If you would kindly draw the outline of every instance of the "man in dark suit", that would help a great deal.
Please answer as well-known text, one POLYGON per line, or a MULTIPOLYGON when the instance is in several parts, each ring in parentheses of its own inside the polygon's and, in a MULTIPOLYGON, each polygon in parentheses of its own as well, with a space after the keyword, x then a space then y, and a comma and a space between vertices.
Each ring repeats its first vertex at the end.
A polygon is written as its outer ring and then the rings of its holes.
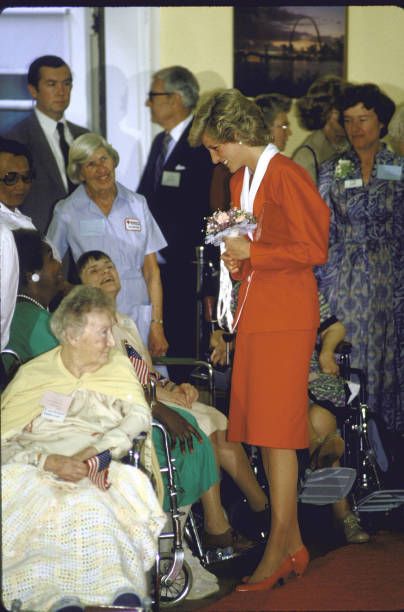
POLYGON ((187 141, 193 116, 192 112, 198 101, 199 85, 193 74, 179 65, 157 71, 153 76, 151 88, 146 105, 150 107, 152 121, 165 129, 154 139, 142 178, 137 191, 145 196, 154 217, 167 240, 168 246, 162 250, 160 264, 164 301, 164 328, 170 347, 168 355, 186 357, 195 356, 196 346, 196 276, 195 257, 195 247, 203 244, 204 217, 210 214, 209 195, 213 167, 207 150, 203 147, 192 148, 187 141))
POLYGON ((44 234, 52 216, 54 204, 61 199, 66 197, 73 188, 66 175, 68 147, 75 138, 89 130, 67 121, 63 115, 69 105, 72 86, 72 75, 69 67, 59 56, 40 56, 31 64, 28 73, 28 89, 37 105, 28 117, 13 127, 6 136, 26 145, 30 151, 33 159, 35 178, 32 188, 20 210, 31 217, 36 227, 44 234))

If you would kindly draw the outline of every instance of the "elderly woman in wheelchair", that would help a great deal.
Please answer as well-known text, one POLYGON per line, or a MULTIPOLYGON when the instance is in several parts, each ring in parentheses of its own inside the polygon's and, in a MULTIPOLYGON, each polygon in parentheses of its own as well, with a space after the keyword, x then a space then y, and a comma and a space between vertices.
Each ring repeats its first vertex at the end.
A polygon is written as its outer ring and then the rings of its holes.
MULTIPOLYGON (((309 397, 309 411, 308 415, 310 444, 310 466, 312 470, 327 467, 338 467, 340 458, 344 451, 344 442, 337 430, 337 415, 346 405, 344 380, 340 377, 335 352, 338 345, 345 337, 345 326, 331 314, 329 306, 323 295, 319 291, 320 315, 319 341, 311 359, 308 389, 309 397)), ((333 503, 333 513, 337 523, 342 530, 348 543, 364 543, 369 541, 369 535, 362 529, 358 519, 352 512, 347 497, 333 503)), ((223 330, 216 330, 211 337, 212 359, 213 364, 225 365, 228 361, 229 345, 223 338, 223 330)), ((233 291, 234 302, 236 301, 237 287, 233 291)))
MULTIPOLYGON (((166 519, 148 478, 139 470, 118 462, 131 446, 133 437, 151 428, 151 415, 141 386, 128 360, 112 349, 114 342, 111 329, 114 321, 114 309, 109 299, 99 290, 80 286, 68 295, 52 317, 51 328, 61 344, 22 366, 4 392, 2 399, 2 457, 3 603, 10 610, 12 601, 18 599, 24 608, 36 610, 65 610, 71 612, 81 611, 84 605, 139 605, 148 591, 146 572, 152 567, 157 550, 157 539, 166 519)), ((152 470, 151 442, 147 440, 144 463, 152 470)))
MULTIPOLYGON (((180 484, 179 503, 183 506, 190 505, 201 497, 204 509, 205 528, 204 547, 218 548, 232 546, 236 553, 251 547, 252 543, 231 528, 221 505, 218 473, 212 446, 205 435, 209 435, 218 448, 217 453, 222 463, 229 466, 229 471, 233 470, 251 504, 256 504, 258 511, 265 509, 266 496, 256 482, 246 457, 241 448, 236 445, 228 445, 222 442, 227 422, 224 416, 216 410, 193 401, 196 396, 196 390, 190 385, 185 384, 177 386, 163 381, 158 387, 159 399, 173 402, 174 410, 159 401, 153 408, 153 416, 163 422, 170 432, 174 446, 173 453, 176 460, 176 471, 180 484), (199 429, 194 413, 203 430, 199 429), (192 403, 193 411, 186 407, 192 403)), ((135 326, 128 320, 122 329, 115 320, 112 333, 116 336, 117 346, 127 353, 120 340, 119 332, 145 355, 147 368, 151 364, 149 355, 140 340, 135 326)), ((206 572, 204 586, 202 579, 203 570, 198 563, 197 571, 199 580, 192 588, 190 597, 200 597, 218 589, 216 578, 206 572)), ((162 441, 158 432, 153 431, 153 438, 158 456, 161 462, 165 461, 162 441)), ((106 294, 113 295, 109 290, 113 284, 109 273, 103 275, 102 281, 99 285, 106 294)), ((41 344, 42 351, 52 348, 57 341, 49 329, 48 335, 52 338, 48 346, 41 344)), ((35 314, 49 319, 50 315, 47 311, 38 307, 35 314)), ((195 566, 195 559, 189 553, 187 561, 195 566)), ((164 507, 168 509, 168 500, 164 499, 164 507)), ((41 325, 46 327, 46 321, 41 320, 41 325)), ((40 239, 37 247, 42 249, 40 239)), ((19 322, 24 328, 24 319, 19 322)), ((122 318, 117 314, 118 321, 122 318)), ((119 277, 117 281, 119 291, 119 277)), ((23 336, 24 330, 20 330, 23 336)))
MULTIPOLYGON (((191 452, 199 446, 193 442, 198 438, 194 426, 188 420, 195 418, 200 429, 211 441, 217 460, 217 464, 231 476, 244 494, 258 521, 264 522, 268 500, 255 478, 246 454, 240 444, 226 442, 227 419, 223 414, 211 406, 198 402, 198 390, 187 382, 179 385, 165 379, 159 379, 157 383, 157 404, 152 412, 167 428, 174 444, 177 439, 183 453, 187 447, 191 452)), ((232 546, 236 551, 251 547, 252 543, 231 528, 221 503, 218 483, 205 492, 201 497, 204 513, 204 532, 202 540, 206 548, 221 548, 232 546)), ((89 251, 81 256, 77 262, 78 272, 82 282, 101 289, 115 300, 120 288, 120 279, 115 266, 108 255, 100 251, 89 251)), ((133 321, 127 317, 117 313, 113 332, 117 347, 129 352, 136 368, 141 359, 140 369, 146 369, 158 377, 153 368, 150 356, 142 341, 133 321)), ((187 479, 182 487, 187 490, 187 479)))

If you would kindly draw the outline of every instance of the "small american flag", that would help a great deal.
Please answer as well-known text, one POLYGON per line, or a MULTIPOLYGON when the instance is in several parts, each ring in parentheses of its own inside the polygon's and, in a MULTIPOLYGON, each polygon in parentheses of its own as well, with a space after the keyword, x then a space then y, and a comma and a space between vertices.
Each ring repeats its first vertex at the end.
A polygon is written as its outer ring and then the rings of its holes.
POLYGON ((108 470, 112 457, 110 450, 106 450, 86 460, 86 462, 89 468, 88 477, 96 486, 102 490, 107 490, 111 485, 108 481, 108 470))
POLYGON ((151 371, 147 363, 135 349, 132 345, 127 342, 127 340, 124 340, 123 343, 126 350, 129 358, 133 366, 134 366, 135 372, 142 386, 147 386, 150 378, 154 379, 157 383, 159 380, 163 387, 170 379, 165 378, 157 371, 151 371))
POLYGON ((150 375, 150 369, 147 363, 135 349, 125 339, 124 344, 129 359, 134 367, 137 376, 140 382, 143 386, 148 384, 150 375))

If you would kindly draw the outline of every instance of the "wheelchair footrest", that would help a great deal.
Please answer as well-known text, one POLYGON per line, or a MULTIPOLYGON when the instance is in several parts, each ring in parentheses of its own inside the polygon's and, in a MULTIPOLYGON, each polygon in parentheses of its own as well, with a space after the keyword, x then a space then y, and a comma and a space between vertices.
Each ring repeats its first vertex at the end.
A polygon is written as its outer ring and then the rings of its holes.
POLYGON ((395 490, 378 490, 371 493, 362 499, 356 502, 355 510, 362 512, 387 512, 399 507, 400 505, 404 504, 404 489, 399 489, 395 490))
POLYGON ((233 559, 240 556, 240 553, 234 551, 233 547, 229 546, 224 548, 210 549, 205 552, 204 557, 205 566, 209 566, 209 565, 224 561, 229 561, 227 560, 233 559))
POLYGON ((307 468, 304 479, 302 480, 299 495, 299 501, 303 503, 318 505, 325 505, 333 503, 347 496, 353 486, 356 476, 356 470, 351 468, 343 467, 337 467, 333 468, 324 468, 312 471, 307 468))

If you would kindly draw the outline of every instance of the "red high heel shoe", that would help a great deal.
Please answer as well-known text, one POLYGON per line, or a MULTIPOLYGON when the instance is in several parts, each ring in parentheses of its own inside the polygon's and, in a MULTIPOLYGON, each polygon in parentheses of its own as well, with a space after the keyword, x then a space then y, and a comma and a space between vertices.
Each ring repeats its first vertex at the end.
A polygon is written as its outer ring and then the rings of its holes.
POLYGON ((261 581, 254 583, 246 583, 240 584, 236 586, 236 591, 241 592, 260 591, 270 589, 274 587, 278 582, 287 578, 293 571, 293 566, 292 561, 289 555, 281 564, 277 570, 273 574, 267 578, 261 581))
POLYGON ((299 577, 303 575, 306 570, 310 560, 309 553, 306 547, 304 545, 294 553, 289 556, 291 560, 294 573, 299 577))

